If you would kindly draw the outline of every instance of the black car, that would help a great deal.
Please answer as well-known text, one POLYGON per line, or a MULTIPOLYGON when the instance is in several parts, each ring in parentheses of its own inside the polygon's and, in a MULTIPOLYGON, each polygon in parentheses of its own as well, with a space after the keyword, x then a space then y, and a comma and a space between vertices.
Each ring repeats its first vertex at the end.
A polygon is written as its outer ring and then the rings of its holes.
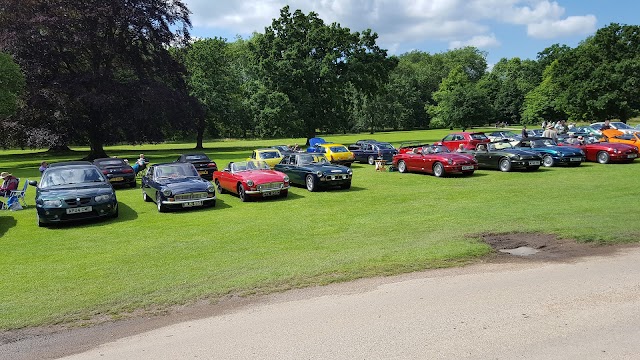
POLYGON ((516 169, 522 169, 531 171, 539 169, 542 163, 542 157, 536 152, 523 149, 517 149, 512 146, 508 140, 493 142, 485 144, 478 144, 476 150, 471 152, 477 160, 479 169, 497 169, 506 172, 516 169))
POLYGON ((136 180, 134 171, 132 167, 122 159, 118 158, 101 158, 93 161, 93 164, 96 165, 113 185, 127 185, 131 187, 136 187, 136 180))
POLYGON ((37 222, 40 227, 49 224, 93 218, 109 217, 114 218, 118 216, 118 204, 115 192, 111 184, 99 168, 89 162, 65 162, 53 164, 43 172, 41 182, 29 181, 31 185, 36 186, 36 204, 37 222))
POLYGON ((372 143, 376 143, 379 141, 372 139, 362 139, 364 140, 359 140, 354 144, 349 145, 348 148, 350 150, 354 150, 361 149, 365 144, 372 143))
POLYGON ((188 154, 184 154, 180 155, 176 162, 183 163, 188 163, 193 164, 197 171, 199 175, 203 178, 211 181, 213 178, 213 172, 218 170, 216 163, 209 158, 206 154, 202 153, 192 153, 188 154))
POLYGON ((375 160, 381 157, 384 160, 389 163, 393 161, 393 156, 399 152, 389 143, 385 142, 368 142, 361 144, 359 149, 351 150, 355 157, 355 161, 358 161, 362 163, 367 163, 370 165, 375 165, 375 160))
POLYGON ((170 208, 211 207, 215 206, 216 198, 214 185, 200 176, 194 165, 187 163, 181 163, 175 162, 171 163, 155 164, 150 166, 142 178, 142 192, 143 200, 149 202, 154 201, 159 212, 163 212, 170 208))
POLYGON ((275 165, 274 170, 282 172, 288 176, 291 183, 306 186, 307 190, 311 191, 315 191, 322 187, 338 186, 343 189, 347 189, 351 187, 352 175, 352 170, 346 166, 331 164, 322 154, 308 153, 298 153, 285 156, 280 163, 275 165))

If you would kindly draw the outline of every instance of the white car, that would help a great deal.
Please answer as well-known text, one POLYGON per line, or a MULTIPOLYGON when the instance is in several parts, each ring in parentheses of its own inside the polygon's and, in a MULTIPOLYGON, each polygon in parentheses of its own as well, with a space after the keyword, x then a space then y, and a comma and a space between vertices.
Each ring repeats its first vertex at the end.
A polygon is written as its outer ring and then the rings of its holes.
MULTIPOLYGON (((611 129, 615 129, 620 131, 626 134, 632 134, 636 132, 640 131, 640 130, 634 128, 622 122, 610 122, 611 129)), ((597 122, 592 124, 589 126, 599 131, 604 124, 604 122, 597 122)))

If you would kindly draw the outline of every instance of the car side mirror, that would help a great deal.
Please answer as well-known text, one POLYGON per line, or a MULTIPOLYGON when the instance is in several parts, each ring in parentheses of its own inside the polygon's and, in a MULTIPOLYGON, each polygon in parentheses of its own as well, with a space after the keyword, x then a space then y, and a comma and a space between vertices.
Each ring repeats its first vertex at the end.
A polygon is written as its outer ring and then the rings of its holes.
POLYGON ((28 184, 35 187, 36 185, 37 187, 37 181, 33 180, 31 180, 27 183, 30 183, 28 184))

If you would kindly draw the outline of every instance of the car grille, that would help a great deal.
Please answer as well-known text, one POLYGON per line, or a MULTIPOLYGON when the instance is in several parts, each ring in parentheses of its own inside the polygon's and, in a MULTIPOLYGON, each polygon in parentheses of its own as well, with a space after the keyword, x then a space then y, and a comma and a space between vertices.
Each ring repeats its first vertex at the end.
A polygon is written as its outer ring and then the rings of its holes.
POLYGON ((85 198, 66 199, 65 201, 67 205, 68 204, 70 206, 82 206, 86 205, 90 203, 91 199, 90 197, 87 197, 85 198))
POLYGON ((257 189, 261 191, 264 190, 275 190, 280 189, 283 187, 283 183, 279 182, 271 182, 273 183, 268 183, 262 184, 257 186, 257 189))
POLYGON ((205 192, 199 192, 195 193, 190 193, 175 195, 174 199, 180 201, 183 200, 193 200, 206 199, 209 195, 205 192))

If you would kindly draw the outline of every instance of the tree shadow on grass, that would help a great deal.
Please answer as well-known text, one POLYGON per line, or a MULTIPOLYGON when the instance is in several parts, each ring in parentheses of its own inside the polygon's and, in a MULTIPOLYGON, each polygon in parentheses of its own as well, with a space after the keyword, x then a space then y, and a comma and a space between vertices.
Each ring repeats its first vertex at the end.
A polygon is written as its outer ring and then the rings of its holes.
POLYGON ((2 213, 2 215, 0 215, 0 237, 4 235, 9 229, 16 226, 17 222, 15 218, 10 214, 10 210, 0 210, 2 213))

